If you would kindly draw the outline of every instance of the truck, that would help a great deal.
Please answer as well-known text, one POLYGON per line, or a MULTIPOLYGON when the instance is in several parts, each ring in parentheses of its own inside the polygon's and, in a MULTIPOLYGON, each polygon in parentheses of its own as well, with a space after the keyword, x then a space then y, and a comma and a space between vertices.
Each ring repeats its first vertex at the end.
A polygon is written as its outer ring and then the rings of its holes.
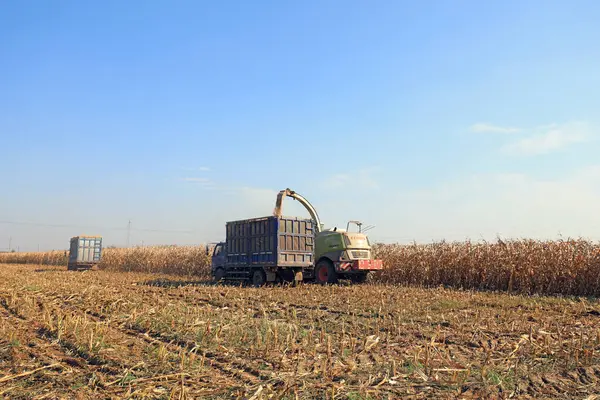
POLYGON ((279 281, 297 283, 301 281, 314 281, 320 284, 330 284, 337 283, 339 279, 349 279, 355 283, 362 283, 366 281, 370 273, 383 268, 382 260, 374 259, 368 237, 362 230, 362 223, 358 221, 349 221, 346 230, 335 228, 325 230, 316 210, 309 201, 293 190, 288 188, 278 193, 273 216, 247 220, 226 222, 226 240, 215 244, 211 257, 211 269, 214 281, 229 280, 251 281, 255 286, 260 286, 267 282, 279 281), (289 196, 299 202, 307 209, 311 218, 282 217, 283 199, 289 196), (349 228, 352 223, 358 227, 358 232, 350 232, 349 228), (256 234, 256 230, 261 223, 265 226, 256 234))
POLYGON ((226 222, 226 241, 217 243, 213 250, 212 259, 212 272, 215 280, 239 280, 252 282, 253 286, 262 286, 265 282, 282 281, 301 281, 303 268, 308 268, 313 264, 314 232, 314 222, 310 219, 305 219, 294 217, 268 216, 265 217, 226 222))
POLYGON ((100 262, 102 253, 102 236, 91 236, 81 235, 70 238, 70 243, 67 269, 76 271, 79 270, 88 270, 94 267, 100 262))

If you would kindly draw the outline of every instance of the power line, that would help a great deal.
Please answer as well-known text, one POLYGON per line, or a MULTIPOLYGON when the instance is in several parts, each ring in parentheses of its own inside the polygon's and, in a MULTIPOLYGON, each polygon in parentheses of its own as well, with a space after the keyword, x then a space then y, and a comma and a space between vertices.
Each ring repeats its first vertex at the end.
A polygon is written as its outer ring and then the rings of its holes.
POLYGON ((143 232, 150 232, 173 233, 178 233, 191 234, 195 232, 191 230, 179 230, 157 229, 132 228, 129 226, 126 228, 103 227, 88 225, 55 224, 39 223, 26 222, 8 221, 1 220, 0 224, 19 225, 40 227, 61 228, 91 229, 114 230, 112 231, 127 230, 131 230, 143 232))

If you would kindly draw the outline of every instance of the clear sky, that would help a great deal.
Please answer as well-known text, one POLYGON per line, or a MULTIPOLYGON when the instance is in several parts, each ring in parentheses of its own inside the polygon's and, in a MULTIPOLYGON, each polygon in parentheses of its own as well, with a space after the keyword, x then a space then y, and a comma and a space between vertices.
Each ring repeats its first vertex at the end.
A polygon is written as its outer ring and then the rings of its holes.
MULTIPOLYGON (((600 45, 600 2, 592 0, 316 1, 72 1, 26 2, 13 0, 0 2, 0 249, 10 246, 24 250, 67 248, 69 237, 80 234, 101 234, 107 245, 126 245, 128 220, 132 220, 130 244, 192 244, 223 239, 225 221, 272 214, 277 190, 291 187, 314 203, 327 227, 342 226, 351 218, 376 226, 370 233, 372 239, 388 242, 509 238, 514 237, 557 238, 561 235, 600 239, 600 45)), ((291 198, 284 207, 284 215, 308 216, 291 198)))

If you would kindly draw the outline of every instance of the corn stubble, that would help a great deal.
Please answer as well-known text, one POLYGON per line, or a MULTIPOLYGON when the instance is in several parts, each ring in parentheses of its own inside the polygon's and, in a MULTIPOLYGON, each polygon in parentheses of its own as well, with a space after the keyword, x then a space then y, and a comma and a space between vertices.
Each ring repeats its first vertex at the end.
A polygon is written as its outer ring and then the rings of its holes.
POLYGON ((243 399, 294 398, 356 398, 558 398, 566 392, 578 398, 590 398, 600 384, 600 306, 593 300, 552 297, 524 296, 433 288, 400 287, 383 284, 249 288, 226 285, 213 285, 176 276, 142 272, 120 273, 105 270, 74 273, 59 267, 40 268, 21 265, 0 265, 0 361, 0 392, 12 398, 36 398, 49 394, 63 398, 238 398, 243 399))
MULTIPOLYGON (((375 256, 384 260, 384 270, 373 275, 374 281, 381 283, 434 287, 441 285, 454 288, 507 291, 524 294, 554 294, 587 296, 600 294, 600 244, 580 239, 560 241, 511 240, 494 243, 448 242, 408 245, 386 244, 375 244, 374 249, 375 256)), ((105 270, 172 274, 205 278, 210 277, 210 261, 204 246, 156 246, 148 247, 105 249, 102 261, 98 267, 105 270)), ((63 251, 41 253, 0 253, 0 262, 25 264, 66 265, 67 261, 63 251)))

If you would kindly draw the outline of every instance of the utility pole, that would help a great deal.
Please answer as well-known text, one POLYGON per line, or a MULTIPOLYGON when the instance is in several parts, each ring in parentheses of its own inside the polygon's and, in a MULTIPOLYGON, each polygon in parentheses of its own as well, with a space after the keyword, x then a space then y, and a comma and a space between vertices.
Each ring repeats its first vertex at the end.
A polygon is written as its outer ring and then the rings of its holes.
POLYGON ((8 250, 10 253, 12 246, 11 248, 12 244, 12 237, 9 237, 9 246, 8 250))
POLYGON ((125 247, 129 248, 130 240, 131 221, 130 219, 128 223, 127 234, 127 246, 125 247))

